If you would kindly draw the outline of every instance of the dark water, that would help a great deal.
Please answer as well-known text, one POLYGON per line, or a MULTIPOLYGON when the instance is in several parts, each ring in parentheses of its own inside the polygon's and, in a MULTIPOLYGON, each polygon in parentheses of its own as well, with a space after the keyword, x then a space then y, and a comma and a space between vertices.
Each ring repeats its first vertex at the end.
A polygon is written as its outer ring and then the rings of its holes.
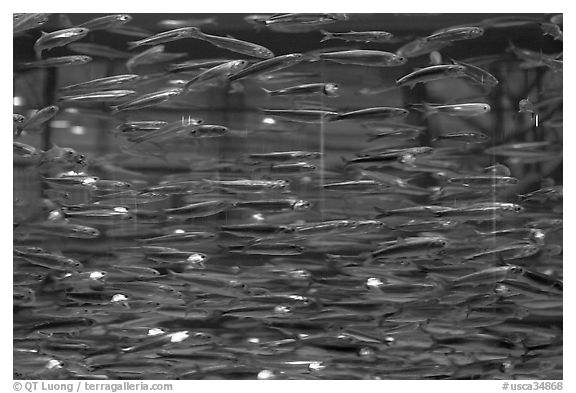
POLYGON ((41 68, 34 63, 40 34, 75 27, 102 15, 15 15, 14 56, 14 112, 28 119, 14 123, 14 377, 29 379, 562 379, 562 277, 562 18, 553 14, 508 15, 484 14, 328 14, 314 23, 304 19, 248 23, 249 14, 135 14, 127 24, 93 29, 76 40, 42 51, 42 59, 79 55, 92 56, 86 64, 41 68), (266 59, 227 49, 196 36, 128 49, 127 43, 192 24, 208 34, 263 45, 277 56, 304 53, 297 64, 236 80, 229 68, 206 83, 189 82, 217 64, 211 60, 245 60, 244 68, 266 59), (388 65, 346 64, 328 53, 363 49, 388 52, 388 65), (328 40, 319 32, 386 31, 394 36, 383 42, 328 40), (459 72, 421 80, 412 86, 398 86, 396 81, 414 71, 434 65, 459 72), (62 89, 93 79, 131 74, 132 82, 62 89), (147 103, 137 110, 133 100, 171 88, 179 94, 147 103), (265 93, 312 83, 314 94, 265 93), (205 68, 174 72, 175 65, 194 60, 206 62, 205 68), (457 40, 461 26, 483 28, 477 37, 457 40), (414 54, 405 45, 419 42, 422 48, 414 54), (155 55, 133 57, 154 47, 155 55), (379 107, 370 114, 349 113, 379 107), (331 83, 337 85, 336 97, 329 92, 331 83), (295 110, 289 114, 263 110, 295 110), (85 97, 99 91, 100 99, 85 97))

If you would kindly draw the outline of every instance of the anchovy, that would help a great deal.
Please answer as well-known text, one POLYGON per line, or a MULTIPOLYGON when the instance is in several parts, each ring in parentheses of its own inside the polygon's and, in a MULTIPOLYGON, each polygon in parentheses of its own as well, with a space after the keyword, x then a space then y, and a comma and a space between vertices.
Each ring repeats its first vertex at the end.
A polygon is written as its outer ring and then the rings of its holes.
POLYGON ((291 199, 280 199, 278 200, 247 201, 234 202, 233 206, 235 207, 269 211, 282 211, 286 210, 303 211, 308 209, 311 207, 311 203, 307 201, 303 200, 291 199))
POLYGON ((194 86, 210 82, 222 82, 243 69, 248 65, 248 62, 244 60, 234 60, 221 64, 217 65, 199 74, 186 83, 183 87, 184 91, 190 91, 194 86))
POLYGON ((50 33, 43 32, 40 38, 35 42, 34 47, 38 59, 40 59, 42 51, 51 49, 56 47, 63 46, 80 39, 86 36, 90 30, 87 28, 78 27, 55 31, 50 33))
POLYGON ((469 27, 453 27, 440 30, 433 33, 423 38, 425 41, 432 42, 438 41, 443 42, 450 42, 455 41, 472 39, 480 37, 484 34, 484 29, 480 27, 476 26, 471 26, 469 27))
POLYGON ((99 91, 74 95, 62 96, 57 100, 67 102, 90 102, 113 103, 125 99, 136 94, 136 91, 130 90, 108 90, 104 91, 99 91))
POLYGON ((109 15, 92 19, 77 26, 86 28, 91 30, 91 31, 117 28, 124 25, 132 20, 132 16, 125 14, 118 14, 114 15, 109 15))
POLYGON ((101 57, 107 59, 127 59, 131 57, 131 54, 113 48, 108 46, 92 43, 75 43, 67 44, 67 48, 70 49, 74 52, 94 57, 101 57))
POLYGON ((436 65, 417 70, 397 80, 396 83, 399 86, 408 86, 413 87, 418 83, 425 83, 438 80, 445 79, 463 77, 465 76, 466 67, 462 65, 436 65))
POLYGON ((366 42, 385 43, 390 41, 394 37, 392 33, 387 32, 383 31, 365 31, 359 32, 353 31, 345 33, 330 32, 323 30, 319 31, 325 36, 319 41, 322 42, 333 39, 338 39, 346 41, 361 42, 366 42))
POLYGON ((248 77, 262 76, 290 67, 303 61, 304 57, 301 53, 293 53, 274 57, 261 61, 260 61, 234 73, 228 77, 228 80, 233 81, 248 77))
POLYGON ((184 219, 207 217, 224 212, 232 206, 232 203, 224 200, 214 200, 195 203, 176 208, 164 209, 164 213, 179 219, 183 218, 184 219))
POLYGON ((254 243, 254 244, 230 246, 227 248, 229 252, 246 254, 251 255, 276 255, 280 256, 287 255, 300 255, 305 251, 304 247, 289 243, 254 243))
POLYGON ((340 115, 336 112, 321 110, 293 110, 285 109, 287 110, 275 109, 259 109, 263 112, 268 115, 281 117, 295 122, 310 123, 322 123, 326 121, 329 121, 339 116, 340 115))
POLYGON ((184 91, 180 87, 175 89, 167 89, 143 95, 136 98, 130 101, 121 104, 116 106, 111 107, 113 112, 117 112, 127 110, 137 110, 160 104, 176 96, 180 95, 184 91))
POLYGON ((137 81, 140 77, 139 75, 131 74, 123 74, 108 77, 95 79, 80 83, 66 86, 60 88, 59 91, 82 90, 100 90, 116 89, 121 87, 125 87, 137 81))
POLYGON ((90 56, 80 55, 72 55, 74 56, 69 56, 53 57, 29 62, 19 63, 18 66, 25 68, 46 68, 67 66, 82 65, 92 61, 92 59, 90 56))
POLYGON ((206 41, 218 47, 250 56, 267 59, 274 57, 274 53, 270 50, 260 45, 236 39, 229 36, 225 37, 211 35, 204 33, 194 26, 191 29, 193 37, 194 38, 206 41))
POLYGON ((277 96, 311 95, 320 94, 325 95, 329 97, 337 97, 338 84, 332 83, 314 83, 312 84, 308 84, 295 86, 281 89, 277 90, 269 90, 265 88, 261 88, 266 92, 266 94, 272 97, 277 96))
POLYGON ((140 46, 147 45, 156 45, 160 44, 174 41, 179 40, 185 38, 195 38, 197 35, 196 31, 197 29, 193 27, 184 27, 163 32, 147 37, 141 40, 137 41, 128 42, 128 49, 133 49, 140 46))
POLYGON ((389 52, 370 50, 348 50, 346 51, 322 53, 311 59, 314 60, 325 60, 335 62, 341 64, 347 64, 377 67, 391 67, 404 65, 408 58, 389 52))

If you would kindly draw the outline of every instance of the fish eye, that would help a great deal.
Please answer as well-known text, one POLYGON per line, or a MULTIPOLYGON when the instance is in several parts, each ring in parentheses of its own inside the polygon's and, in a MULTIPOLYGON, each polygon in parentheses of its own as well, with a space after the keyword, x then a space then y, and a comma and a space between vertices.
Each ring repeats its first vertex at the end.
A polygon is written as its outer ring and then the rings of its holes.
POLYGON ((403 62, 407 61, 406 57, 402 56, 398 56, 397 59, 397 61, 402 62, 403 62))
POLYGON ((523 272, 523 268, 522 268, 518 266, 514 266, 509 270, 514 274, 522 274, 523 272))

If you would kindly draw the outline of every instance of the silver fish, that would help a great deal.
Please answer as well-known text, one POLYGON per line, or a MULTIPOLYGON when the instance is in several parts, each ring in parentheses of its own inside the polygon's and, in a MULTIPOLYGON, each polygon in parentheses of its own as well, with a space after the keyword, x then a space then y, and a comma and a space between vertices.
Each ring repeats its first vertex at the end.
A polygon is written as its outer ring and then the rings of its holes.
POLYGON ((330 121, 347 120, 384 120, 392 118, 402 118, 407 117, 409 113, 407 109, 392 107, 372 107, 374 108, 369 108, 348 112, 339 113, 335 116, 330 116, 328 120, 330 121))
POLYGON ((180 95, 184 91, 180 87, 175 89, 166 89, 143 95, 136 98, 127 102, 111 107, 112 112, 116 113, 120 111, 129 110, 137 110, 160 104, 176 96, 180 95))
POLYGON ((69 56, 54 57, 28 62, 18 64, 19 67, 26 68, 46 68, 68 66, 82 65, 92 61, 92 59, 90 56, 80 55, 75 55, 69 56))
POLYGON ((221 64, 220 64, 205 71, 199 74, 187 82, 184 86, 184 91, 189 91, 197 85, 204 84, 208 82, 217 82, 221 83, 231 76, 243 69, 248 65, 248 62, 244 60, 234 60, 221 64))
POLYGON ((41 37, 35 42, 34 47, 38 59, 42 58, 41 57, 42 50, 48 50, 57 47, 63 46, 80 39, 84 37, 88 34, 89 30, 88 28, 77 27, 68 29, 60 30, 49 33, 42 32, 41 37))
POLYGON ((127 59, 131 57, 130 54, 123 51, 118 50, 108 46, 92 43, 75 43, 68 44, 67 48, 77 53, 94 57, 100 57, 108 59, 127 59))
POLYGON ((18 135, 23 131, 29 131, 35 129, 44 123, 48 121, 58 113, 59 107, 54 105, 50 105, 37 111, 37 112, 22 123, 21 125, 17 126, 18 131, 18 135))
POLYGON ((241 208, 246 208, 258 210, 271 211, 282 211, 286 210, 303 211, 308 209, 311 207, 311 203, 307 201, 303 200, 291 199, 274 199, 276 200, 248 201, 235 202, 233 206, 241 208))
POLYGON ((132 20, 132 16, 125 14, 118 14, 114 15, 109 15, 92 19, 77 26, 82 27, 92 30, 101 30, 112 29, 117 28, 124 25, 132 20))
POLYGON ((97 91, 89 93, 85 93, 74 95, 61 96, 58 100, 64 102, 86 102, 109 103, 115 103, 122 100, 135 95, 137 91, 129 90, 107 90, 105 91, 97 91))
POLYGON ((196 31, 197 29, 193 27, 185 27, 162 32, 145 38, 141 40, 137 41, 128 42, 128 48, 133 49, 140 46, 147 45, 157 45, 163 43, 170 42, 178 40, 185 38, 195 38, 197 35, 196 31))
POLYGON ((337 63, 376 67, 389 67, 400 66, 406 63, 407 58, 403 56, 388 52, 372 50, 349 50, 345 51, 322 53, 310 59, 313 60, 323 60, 332 61, 337 63))
POLYGON ((280 256, 287 255, 297 255, 301 254, 305 251, 304 247, 295 244, 287 243, 254 243, 254 244, 231 246, 227 247, 229 252, 246 254, 251 255, 276 255, 280 256))
POLYGON ((399 86, 408 86, 413 87, 418 83, 427 83, 433 81, 452 78, 464 77, 465 75, 466 67, 462 65, 456 65, 437 65, 419 69, 397 80, 396 83, 399 86))
POLYGON ((338 116, 338 113, 329 111, 321 110, 309 110, 301 109, 303 110, 277 109, 259 109, 264 113, 268 115, 281 117, 295 122, 310 123, 321 123, 325 121, 328 121, 338 116))
POLYGON ((338 39, 346 41, 361 42, 369 42, 384 43, 389 42, 393 38, 393 34, 388 32, 382 31, 363 31, 359 32, 353 31, 345 33, 330 32, 323 30, 319 31, 325 36, 319 41, 322 42, 333 39, 338 39))
POLYGON ((115 75, 113 76, 95 79, 80 83, 66 86, 60 88, 59 90, 64 92, 72 90, 100 90, 117 89, 131 84, 138 80, 141 77, 139 75, 131 74, 124 74, 122 75, 115 75))
POLYGON ((423 111, 425 115, 440 114, 444 114, 449 116, 468 117, 483 115, 491 111, 490 105, 486 103, 468 103, 444 105, 437 105, 424 103, 421 108, 418 106, 413 106, 416 110, 423 111))
POLYGON ((266 94, 272 97, 277 96, 284 96, 307 95, 313 95, 320 94, 325 95, 329 97, 337 97, 338 84, 333 83, 315 83, 311 84, 307 84, 289 87, 277 90, 269 90, 265 88, 261 88, 266 92, 266 94))
POLYGON ((440 41, 441 42, 450 42, 455 41, 472 39, 480 37, 484 34, 484 29, 480 27, 476 26, 466 26, 462 27, 453 27, 439 30, 423 38, 425 41, 432 42, 440 41))
POLYGON ((274 57, 274 53, 265 47, 252 43, 236 39, 229 36, 225 37, 211 35, 204 33, 197 28, 191 27, 193 38, 204 40, 218 47, 246 55, 260 58, 269 59, 274 57))
POLYGON ((304 56, 299 53, 290 54, 273 57, 269 59, 263 60, 251 65, 244 69, 234 73, 228 77, 228 80, 233 81, 248 77, 253 77, 266 75, 297 64, 304 60, 304 56))

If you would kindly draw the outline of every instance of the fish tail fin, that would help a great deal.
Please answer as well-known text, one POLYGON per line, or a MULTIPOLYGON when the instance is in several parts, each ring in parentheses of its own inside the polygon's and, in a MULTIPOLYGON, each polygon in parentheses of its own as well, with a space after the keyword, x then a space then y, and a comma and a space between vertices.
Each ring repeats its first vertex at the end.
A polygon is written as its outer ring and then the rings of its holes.
POLYGON ((273 96, 274 94, 275 93, 271 90, 267 89, 263 87, 261 89, 265 92, 267 96, 273 96))
POLYGON ((375 218, 377 219, 385 217, 390 216, 390 215, 389 211, 386 210, 379 207, 374 207, 374 211, 375 210, 379 213, 375 218))
POLYGON ((452 287, 452 281, 439 274, 435 273, 429 273, 431 272, 427 273, 427 277, 436 284, 443 290, 441 291, 448 292, 452 287))
POLYGON ((128 50, 132 50, 140 46, 140 41, 129 41, 131 42, 127 42, 128 48, 128 50))
POLYGON ((324 35, 320 41, 320 42, 324 42, 328 40, 333 39, 333 33, 329 32, 325 30, 320 30, 320 32, 324 35))
POLYGON ((399 88, 401 86, 395 85, 394 86, 382 87, 366 87, 362 88, 357 91, 357 94, 364 95, 375 95, 388 92, 393 91, 399 88))
POLYGON ((115 114, 121 111, 121 109, 119 109, 119 106, 111 106, 109 107, 111 114, 115 114))

